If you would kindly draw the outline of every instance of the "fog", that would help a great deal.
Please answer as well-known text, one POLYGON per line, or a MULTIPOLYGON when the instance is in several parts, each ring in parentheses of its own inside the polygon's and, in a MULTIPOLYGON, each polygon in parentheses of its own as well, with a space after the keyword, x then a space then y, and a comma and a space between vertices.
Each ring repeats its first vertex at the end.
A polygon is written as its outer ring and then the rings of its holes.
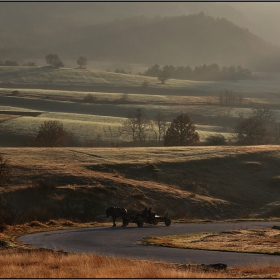
POLYGON ((238 25, 247 28, 252 32, 271 42, 280 45, 280 33, 279 29, 280 21, 280 2, 210 2, 174 2, 176 3, 168 2, 95 2, 1 2, 0 7, 1 25, 6 27, 10 26, 9 31, 16 32, 16 28, 26 26, 27 29, 32 25, 53 28, 58 24, 66 23, 69 24, 73 23, 82 24, 93 24, 138 15, 154 16, 159 15, 164 16, 185 15, 197 13, 203 11, 205 14, 217 17, 224 17, 232 21, 238 25))
MULTIPOLYGON (((280 19, 278 15, 280 14, 280 2, 162 2, 157 2, 0 2, 0 22, 1 26, 0 35, 0 49, 15 47, 20 47, 32 50, 30 53, 38 54, 37 58, 41 58, 44 52, 66 52, 66 46, 72 46, 72 50, 69 49, 68 56, 64 59, 71 59, 71 55, 75 56, 80 55, 79 51, 90 52, 90 45, 87 50, 84 46, 87 41, 85 40, 86 30, 89 30, 89 43, 95 45, 96 49, 104 50, 104 45, 98 46, 99 41, 93 42, 95 26, 97 25, 142 15, 150 18, 198 14, 203 11, 205 15, 212 16, 216 18, 225 18, 237 25, 248 30, 252 33, 271 43, 280 46, 280 19)), ((98 35, 98 39, 103 37, 98 35)), ((132 39, 134 35, 130 35, 132 39)), ((3 54, 0 58, 3 59, 3 54)))

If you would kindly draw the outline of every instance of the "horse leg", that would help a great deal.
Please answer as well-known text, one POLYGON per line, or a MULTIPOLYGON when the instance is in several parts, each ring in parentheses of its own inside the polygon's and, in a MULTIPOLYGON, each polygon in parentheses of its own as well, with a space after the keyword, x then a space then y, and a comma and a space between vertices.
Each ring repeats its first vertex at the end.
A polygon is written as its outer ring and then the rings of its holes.
POLYGON ((117 226, 116 225, 115 221, 116 219, 117 218, 113 217, 113 227, 117 226))

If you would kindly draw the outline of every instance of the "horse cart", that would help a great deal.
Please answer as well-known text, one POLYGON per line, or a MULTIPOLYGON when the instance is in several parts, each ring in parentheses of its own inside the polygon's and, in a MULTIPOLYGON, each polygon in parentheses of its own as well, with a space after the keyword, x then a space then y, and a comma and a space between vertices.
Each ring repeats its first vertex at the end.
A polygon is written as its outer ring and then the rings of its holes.
POLYGON ((152 213, 152 215, 148 216, 145 217, 140 214, 132 215, 127 215, 123 217, 122 216, 123 221, 123 225, 124 227, 128 225, 130 223, 136 223, 138 227, 143 227, 144 223, 146 223, 156 225, 160 222, 164 222, 166 226, 170 226, 171 224, 171 220, 172 219, 168 218, 168 214, 167 214, 164 216, 155 215, 155 213, 152 213))
POLYGON ((123 225, 121 226, 125 227, 130 223, 136 223, 138 227, 143 227, 144 223, 146 223, 156 225, 160 222, 164 222, 166 226, 170 226, 172 220, 168 217, 168 213, 167 212, 165 216, 161 216, 157 215, 153 212, 144 212, 143 210, 141 214, 137 211, 127 211, 127 209, 118 207, 109 207, 106 211, 107 218, 112 217, 113 221, 113 225, 115 228, 116 224, 116 222, 115 224, 116 219, 122 219, 123 221, 123 225))

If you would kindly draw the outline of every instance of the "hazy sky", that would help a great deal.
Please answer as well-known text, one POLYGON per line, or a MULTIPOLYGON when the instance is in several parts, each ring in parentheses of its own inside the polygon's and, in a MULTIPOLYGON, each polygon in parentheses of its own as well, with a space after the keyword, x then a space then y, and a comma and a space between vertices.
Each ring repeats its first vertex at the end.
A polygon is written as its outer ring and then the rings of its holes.
POLYGON ((97 24, 95 23, 104 22, 131 16, 140 15, 152 16, 159 15, 163 16, 170 15, 185 15, 198 13, 202 11, 206 14, 216 17, 225 17, 239 26, 247 28, 253 33, 260 36, 266 40, 276 44, 280 45, 280 2, 196 2, 104 2, 39 2, 0 2, 0 21, 1 27, 8 30, 4 32, 12 32, 17 29, 22 29, 26 32, 30 26, 36 26, 38 30, 46 28, 59 28, 61 22, 66 20, 71 28, 71 24, 80 23, 97 24))

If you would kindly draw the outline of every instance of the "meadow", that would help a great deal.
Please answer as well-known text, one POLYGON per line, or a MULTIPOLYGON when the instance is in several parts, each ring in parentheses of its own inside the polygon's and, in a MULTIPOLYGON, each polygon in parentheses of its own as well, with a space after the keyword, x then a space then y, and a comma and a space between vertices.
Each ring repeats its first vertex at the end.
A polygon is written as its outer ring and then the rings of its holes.
MULTIPOLYGON (((113 138, 115 143, 123 143, 132 141, 121 132, 122 124, 128 113, 139 108, 143 109, 151 121, 157 112, 162 112, 166 117, 166 121, 170 122, 178 115, 182 113, 188 113, 196 126, 202 143, 209 134, 219 133, 224 135, 226 139, 231 140, 235 124, 240 113, 245 115, 250 114, 252 108, 259 106, 269 106, 274 109, 278 120, 280 119, 279 87, 280 81, 277 76, 267 79, 231 82, 217 82, 177 80, 173 79, 167 80, 166 84, 162 84, 154 77, 79 69, 64 68, 60 69, 53 69, 46 67, 0 67, 0 131, 1 135, 7 135, 11 138, 24 137, 25 141, 28 137, 36 135, 39 126, 42 122, 55 119, 63 123, 65 129, 73 133, 82 143, 99 138, 105 143, 111 143, 113 138), (226 90, 231 91, 237 96, 242 96, 242 106, 221 106, 219 99, 220 94, 226 90), (39 113, 37 115, 20 115, 21 112, 39 113), (148 87, 142 87, 142 82, 148 82, 148 87)), ((154 132, 148 132, 148 140, 154 140, 154 132)), ((24 142, 13 144, 24 146, 24 142)), ((7 145, 5 141, 2 145, 7 145)))
MULTIPOLYGON (((109 205, 120 205, 130 209, 142 210, 145 205, 151 206, 159 215, 168 211, 173 222, 215 222, 234 219, 242 220, 255 219, 279 219, 279 168, 279 146, 258 146, 244 147, 229 146, 223 147, 121 148, 2 148, 1 153, 9 162, 13 176, 8 186, 1 189, 1 204, 3 209, 12 214, 9 218, 12 225, 6 227, 0 235, 0 276, 6 278, 134 278, 279 278, 279 266, 268 264, 252 264, 245 266, 229 267, 225 270, 217 271, 189 263, 183 265, 86 254, 73 254, 69 252, 37 250, 18 243, 15 238, 26 233, 84 227, 111 226, 111 221, 106 219, 104 210, 109 205)), ((265 239, 264 246, 269 241, 266 233, 261 231, 235 230, 230 235, 231 239, 243 241, 234 250, 242 250, 242 246, 252 243, 259 244, 260 238, 265 239)), ((196 237, 199 242, 191 243, 199 248, 199 243, 205 249, 227 250, 226 245, 230 246, 232 241, 225 239, 226 232, 218 234, 206 238, 196 237)), ((180 240, 172 237, 176 244, 171 246, 177 246, 181 239, 186 247, 186 236, 179 236, 180 240)), ((166 239, 171 237, 163 237, 159 242, 166 243, 166 239)), ((269 238, 275 240, 275 234, 269 238)))
POLYGON ((1 155, 8 160, 12 177, 8 185, 0 189, 2 216, 9 225, 0 235, 0 276, 6 278, 66 278, 71 277, 100 278, 208 278, 279 277, 279 269, 265 264, 231 268, 220 272, 206 271, 202 268, 190 269, 186 266, 90 255, 40 251, 12 247, 6 248, 7 241, 13 228, 19 234, 30 232, 35 228, 55 230, 49 227, 49 221, 69 221, 70 227, 79 226, 84 222, 91 227, 93 222, 106 223, 104 209, 112 204, 139 210, 149 204, 159 215, 168 211, 171 218, 180 222, 201 221, 218 221, 230 219, 270 219, 279 217, 279 190, 280 176, 278 167, 280 159, 279 146, 275 145, 242 147, 236 146, 156 147, 108 147, 22 148, 27 138, 36 135, 39 125, 45 120, 59 120, 70 131, 84 141, 101 137, 102 141, 122 143, 131 141, 120 132, 120 127, 128 112, 141 107, 151 119, 159 111, 163 112, 169 122, 182 112, 189 114, 195 123, 202 142, 209 134, 220 133, 231 139, 235 123, 240 113, 248 114, 258 106, 268 106, 275 110, 278 122, 280 118, 279 88, 280 80, 276 75, 262 80, 227 82, 197 82, 170 79, 163 85, 156 78, 81 69, 53 69, 46 67, 0 67, 0 115, 1 155), (243 98, 242 106, 220 106, 219 95, 226 89, 243 98), (144 88, 142 82, 148 82, 149 86, 144 88), (18 229, 27 225, 28 229, 18 229))

